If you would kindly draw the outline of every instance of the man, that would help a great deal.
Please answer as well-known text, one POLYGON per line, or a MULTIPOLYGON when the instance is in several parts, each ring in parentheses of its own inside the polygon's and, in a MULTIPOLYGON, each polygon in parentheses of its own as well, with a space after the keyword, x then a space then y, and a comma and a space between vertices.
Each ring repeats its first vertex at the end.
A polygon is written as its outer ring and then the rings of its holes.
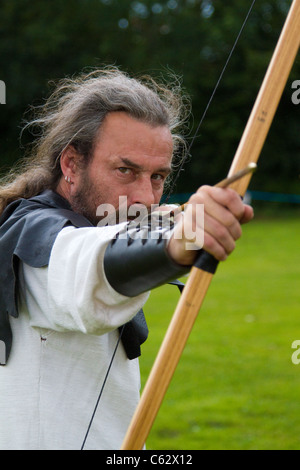
POLYGON ((162 230, 160 226, 128 223, 121 220, 120 195, 126 202, 125 210, 136 212, 143 208, 149 211, 160 202, 165 183, 172 170, 173 158, 181 138, 177 133, 181 113, 180 97, 169 90, 132 79, 115 69, 100 71, 61 83, 32 124, 41 126, 42 131, 26 167, 0 187, 0 198, 3 213, 0 222, 0 298, 1 302, 0 339, 6 347, 5 365, 0 368, 0 449, 80 449, 101 387, 114 356, 101 401, 85 444, 85 449, 119 449, 139 398, 140 382, 138 360, 140 345, 147 337, 147 327, 141 310, 152 288, 176 278, 188 271, 193 263, 205 250, 220 261, 225 260, 235 247, 235 242, 241 235, 241 224, 250 220, 253 215, 252 208, 243 204, 239 196, 232 190, 202 186, 190 199, 186 211, 175 218, 175 224, 162 230), (117 210, 113 225, 97 224, 104 217, 103 207, 117 210), (197 207, 204 204, 204 227, 199 221, 197 207), (147 238, 139 237, 138 231, 148 226, 147 238), (188 235, 194 233, 192 241, 188 235))

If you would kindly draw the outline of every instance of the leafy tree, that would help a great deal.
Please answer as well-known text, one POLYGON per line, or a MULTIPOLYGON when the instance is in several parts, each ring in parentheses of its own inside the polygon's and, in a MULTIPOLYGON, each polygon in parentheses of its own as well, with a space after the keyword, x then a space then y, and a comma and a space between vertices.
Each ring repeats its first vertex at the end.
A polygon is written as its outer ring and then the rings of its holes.
MULTIPOLYGON (((20 145, 18 141, 23 114, 31 104, 39 105, 50 92, 49 81, 77 73, 84 68, 114 64, 136 75, 145 73, 168 78, 170 70, 180 77, 183 87, 191 97, 193 108, 188 138, 191 140, 250 5, 251 0, 162 0, 158 1, 148 0, 139 1, 125 0, 79 0, 39 2, 32 0, 13 0, 6 2, 1 0, 0 36, 1 80, 5 80, 7 92, 7 104, 0 107, 1 142, 1 165, 4 171, 25 152, 23 147, 31 137, 24 134, 20 145)), ((191 192, 204 183, 214 183, 226 174, 251 110, 291 2, 284 0, 263 0, 256 3, 191 150, 192 158, 188 161, 176 187, 176 191, 191 192)), ((291 102, 291 83, 300 77, 300 63, 298 58, 295 65, 259 163, 259 170, 252 182, 254 189, 288 192, 299 191, 299 108, 291 102)))

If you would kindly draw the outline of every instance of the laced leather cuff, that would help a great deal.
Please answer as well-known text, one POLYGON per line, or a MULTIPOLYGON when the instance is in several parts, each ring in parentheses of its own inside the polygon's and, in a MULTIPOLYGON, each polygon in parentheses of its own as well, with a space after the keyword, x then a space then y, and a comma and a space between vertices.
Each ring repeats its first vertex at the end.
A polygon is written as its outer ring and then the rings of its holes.
POLYGON ((119 293, 128 297, 133 297, 173 280, 189 272, 191 266, 187 266, 179 265, 171 259, 167 252, 167 244, 172 232, 171 228, 165 229, 160 225, 153 228, 153 226, 129 223, 124 230, 120 231, 107 247, 104 258, 104 270, 108 281, 113 288, 119 293))

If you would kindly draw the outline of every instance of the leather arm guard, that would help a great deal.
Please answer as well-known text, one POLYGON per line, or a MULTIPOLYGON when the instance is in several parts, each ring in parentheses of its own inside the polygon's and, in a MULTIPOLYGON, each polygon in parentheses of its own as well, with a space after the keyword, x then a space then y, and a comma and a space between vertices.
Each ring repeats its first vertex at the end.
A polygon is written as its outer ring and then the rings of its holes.
POLYGON ((187 266, 179 265, 171 259, 167 252, 167 243, 172 233, 172 227, 164 228, 162 222, 163 217, 159 217, 155 225, 151 218, 151 224, 147 221, 141 224, 129 223, 124 230, 120 231, 107 247, 104 258, 104 268, 107 279, 111 286, 119 293, 128 297, 133 297, 173 280, 189 272, 191 266, 187 266))

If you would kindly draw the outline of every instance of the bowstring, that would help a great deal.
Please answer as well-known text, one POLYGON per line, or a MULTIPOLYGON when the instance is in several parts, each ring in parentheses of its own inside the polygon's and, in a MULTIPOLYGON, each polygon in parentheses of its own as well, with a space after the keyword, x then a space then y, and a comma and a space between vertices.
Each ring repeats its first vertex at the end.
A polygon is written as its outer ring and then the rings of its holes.
MULTIPOLYGON (((209 108, 217 90, 225 72, 238 42, 256 2, 256 0, 253 0, 248 11, 232 47, 211 95, 199 122, 190 144, 187 150, 185 157, 183 158, 176 175, 171 185, 171 187, 165 201, 165 205, 167 203, 174 189, 181 172, 186 161, 189 156, 192 147, 205 118, 209 108)), ((121 338, 123 331, 124 325, 121 330, 111 359, 100 391, 88 426, 81 448, 82 451, 85 445, 100 401, 115 357, 121 338)))
POLYGON ((255 4, 257 0, 253 0, 248 11, 241 27, 236 38, 225 63, 222 69, 219 77, 213 90, 199 122, 195 132, 190 143, 188 147, 185 155, 178 169, 175 177, 171 184, 169 191, 164 201, 164 204, 167 204, 174 190, 176 184, 186 162, 190 155, 190 152, 205 118, 209 108, 218 88, 236 47, 239 40, 249 18, 255 4))
POLYGON ((80 450, 83 450, 90 431, 98 406, 104 390, 114 359, 120 342, 125 325, 123 325, 120 331, 119 336, 114 349, 108 368, 106 372, 104 380, 99 393, 89 424, 84 438, 80 450))

